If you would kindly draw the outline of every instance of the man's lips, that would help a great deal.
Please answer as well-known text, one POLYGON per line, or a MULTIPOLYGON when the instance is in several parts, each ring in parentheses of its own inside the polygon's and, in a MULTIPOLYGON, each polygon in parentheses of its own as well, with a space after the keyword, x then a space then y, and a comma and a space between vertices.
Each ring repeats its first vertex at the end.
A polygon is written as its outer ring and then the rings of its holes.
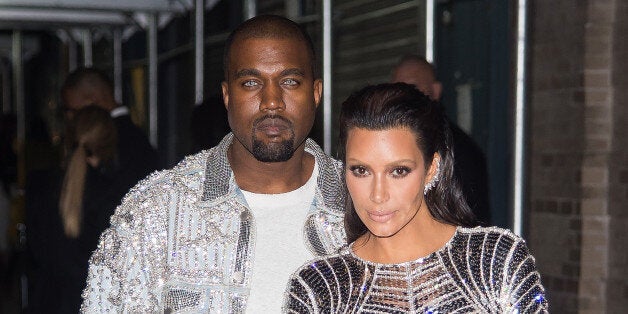
POLYGON ((276 136, 280 134, 284 131, 290 128, 290 124, 282 118, 265 118, 255 124, 255 130, 263 133, 270 136, 276 136))

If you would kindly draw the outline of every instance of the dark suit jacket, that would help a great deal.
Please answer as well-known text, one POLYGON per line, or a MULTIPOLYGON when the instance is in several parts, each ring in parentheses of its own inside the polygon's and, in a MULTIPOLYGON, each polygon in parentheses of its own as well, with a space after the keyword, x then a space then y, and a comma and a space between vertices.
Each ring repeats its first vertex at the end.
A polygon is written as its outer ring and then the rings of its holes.
POLYGON ((78 313, 81 302, 81 293, 85 285, 88 267, 88 261, 92 253, 96 248, 100 235, 109 225, 109 219, 125 194, 139 181, 158 168, 157 154, 142 131, 134 125, 127 114, 113 119, 118 133, 117 156, 113 162, 96 169, 89 167, 86 175, 83 199, 83 213, 80 236, 76 239, 67 238, 64 233, 58 205, 63 173, 59 170, 41 171, 30 174, 26 189, 26 205, 29 263, 30 261, 29 288, 30 299, 29 311, 35 313, 78 313))
POLYGON ((450 121, 450 127, 452 132, 454 145, 454 161, 455 159, 454 172, 461 186, 467 202, 481 225, 490 225, 490 215, 487 166, 485 156, 480 148, 469 135, 468 135, 454 123, 450 121))
POLYGON ((142 130, 133 123, 129 115, 121 115, 113 119, 117 129, 118 134, 118 171, 124 172, 125 177, 128 181, 129 189, 151 172, 159 168, 159 163, 156 151, 150 144, 147 137, 142 130))

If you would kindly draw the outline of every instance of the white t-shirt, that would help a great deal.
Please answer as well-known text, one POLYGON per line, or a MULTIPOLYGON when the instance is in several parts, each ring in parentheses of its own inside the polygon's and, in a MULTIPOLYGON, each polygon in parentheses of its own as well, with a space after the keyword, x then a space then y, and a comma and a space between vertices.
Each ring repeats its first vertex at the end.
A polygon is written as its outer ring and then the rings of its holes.
POLYGON ((305 247, 303 231, 305 219, 314 198, 318 173, 318 166, 316 162, 311 177, 302 187, 290 192, 279 194, 259 194, 243 191, 246 200, 254 215, 256 226, 253 273, 251 287, 251 292, 248 300, 247 313, 280 313, 283 300, 283 294, 290 275, 299 267, 314 256, 305 247))

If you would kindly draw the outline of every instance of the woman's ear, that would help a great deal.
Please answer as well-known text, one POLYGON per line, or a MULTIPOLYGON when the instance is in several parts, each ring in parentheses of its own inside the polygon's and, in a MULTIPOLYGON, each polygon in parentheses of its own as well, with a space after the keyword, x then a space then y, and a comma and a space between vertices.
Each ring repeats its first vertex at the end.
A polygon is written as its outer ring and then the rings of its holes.
POLYGON ((432 161, 428 170, 427 174, 427 178, 426 182, 430 182, 435 180, 433 179, 439 180, 440 170, 440 156, 438 152, 435 152, 433 156, 432 161))
POLYGON ((424 195, 433 188, 440 179, 440 156, 438 153, 434 153, 430 166, 428 169, 425 182, 427 182, 424 187, 424 195))

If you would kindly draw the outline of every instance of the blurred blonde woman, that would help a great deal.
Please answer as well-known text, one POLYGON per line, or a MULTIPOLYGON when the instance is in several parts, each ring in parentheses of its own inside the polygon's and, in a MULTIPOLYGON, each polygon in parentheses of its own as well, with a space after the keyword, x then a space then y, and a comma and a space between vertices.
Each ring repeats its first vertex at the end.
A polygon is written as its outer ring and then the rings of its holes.
POLYGON ((87 174, 90 167, 96 170, 103 169, 115 161, 117 137, 115 125, 108 111, 94 105, 90 105, 77 111, 73 119, 70 134, 74 147, 66 170, 61 191, 59 207, 65 234, 70 238, 78 238, 82 230, 84 198, 87 174))

